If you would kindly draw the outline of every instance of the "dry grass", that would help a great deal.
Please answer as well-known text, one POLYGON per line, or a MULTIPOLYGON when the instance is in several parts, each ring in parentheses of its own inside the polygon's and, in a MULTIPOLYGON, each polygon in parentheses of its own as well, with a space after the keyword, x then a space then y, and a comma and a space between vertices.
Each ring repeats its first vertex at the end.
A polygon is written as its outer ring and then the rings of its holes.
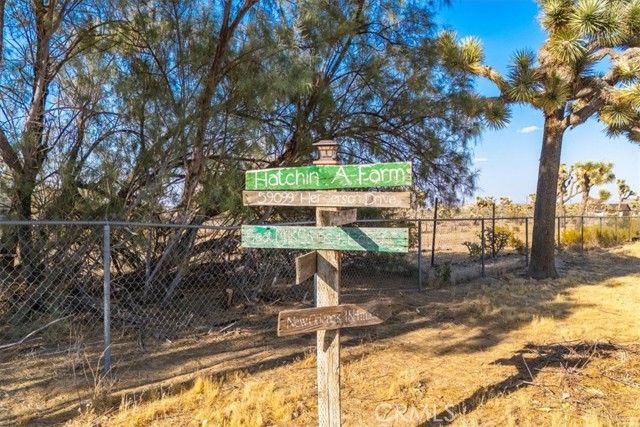
MULTIPOLYGON (((431 291, 422 295, 398 294, 393 316, 386 324, 344 332, 342 358, 342 410, 344 426, 414 427, 443 425, 464 426, 578 426, 591 427, 640 425, 640 243, 615 249, 563 254, 562 261, 562 280, 537 282, 506 273, 501 279, 479 279, 469 283, 431 291)), ((106 412, 89 407, 66 426, 95 425, 121 427, 158 426, 317 426, 315 357, 308 341, 298 343, 305 356, 264 365, 251 371, 233 370, 231 365, 224 365, 227 374, 216 374, 221 368, 205 371, 187 386, 166 386, 144 394, 123 394, 117 406, 106 412)), ((260 343, 267 353, 279 354, 279 338, 260 343)))

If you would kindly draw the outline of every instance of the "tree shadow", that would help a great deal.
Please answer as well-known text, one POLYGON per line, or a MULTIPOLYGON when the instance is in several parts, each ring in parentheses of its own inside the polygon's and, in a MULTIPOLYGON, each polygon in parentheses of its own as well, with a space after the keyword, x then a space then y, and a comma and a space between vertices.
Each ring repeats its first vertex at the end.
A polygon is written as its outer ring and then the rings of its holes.
POLYGON ((493 398, 506 396, 524 387, 544 387, 549 393, 556 394, 544 385, 536 382, 536 378, 541 371, 548 367, 562 368, 567 371, 584 369, 594 358, 603 359, 614 357, 620 348, 610 343, 590 343, 580 342, 573 343, 542 345, 536 345, 530 344, 515 352, 513 356, 507 359, 498 359, 490 364, 496 365, 511 366, 516 367, 516 373, 497 383, 477 389, 473 394, 454 405, 450 405, 444 410, 416 426, 417 427, 437 427, 450 425, 461 415, 470 413, 493 398))
MULTIPOLYGON (((530 322, 533 316, 552 316, 557 319, 563 319, 585 304, 575 301, 554 302, 558 294, 567 293, 573 287, 598 283, 613 278, 640 272, 638 258, 621 254, 607 253, 608 261, 617 268, 602 269, 590 264, 586 253, 564 255, 564 273, 578 271, 589 274, 588 283, 568 283, 560 281, 533 281, 522 277, 484 278, 469 283, 437 289, 428 289, 421 294, 416 291, 415 278, 390 274, 371 274, 354 285, 343 287, 343 303, 364 303, 386 297, 394 299, 394 316, 381 325, 343 330, 341 344, 346 348, 357 347, 364 342, 392 339, 420 329, 442 329, 443 324, 461 325, 478 331, 471 339, 457 340, 451 336, 450 345, 428 347, 435 356, 471 353, 489 349, 501 343, 508 334, 530 322)), ((145 396, 145 391, 163 387, 169 382, 176 391, 190 387, 195 375, 221 376, 240 370, 251 374, 292 363, 316 347, 314 334, 283 339, 276 337, 277 310, 309 307, 310 302, 277 301, 263 306, 264 311, 256 310, 232 328, 217 327, 214 340, 201 333, 170 343, 155 342, 145 350, 136 347, 132 333, 114 339, 113 357, 116 375, 122 379, 112 390, 111 402, 117 407, 124 395, 145 396)), ((543 346, 536 348, 524 348, 514 357, 493 363, 513 364, 519 372, 492 386, 481 388, 456 406, 458 414, 475 409, 481 402, 501 393, 510 392, 534 382, 536 369, 570 355, 560 347, 543 346)), ((49 425, 63 422, 77 414, 78 399, 70 399, 41 411, 36 425, 49 425)), ((44 376, 26 384, 24 388, 36 388, 57 381, 56 377, 44 376)), ((86 350, 94 364, 100 356, 99 344, 95 344, 94 348, 86 350)), ((17 419, 10 415, 0 417, 0 425, 13 425, 17 419)), ((403 343, 407 351, 424 351, 424 347, 403 343)), ((343 362, 358 359, 360 355, 353 352, 343 357, 343 362)), ((10 377, 0 378, 0 389, 14 380, 10 377)), ((446 412, 435 418, 445 419, 446 412)))

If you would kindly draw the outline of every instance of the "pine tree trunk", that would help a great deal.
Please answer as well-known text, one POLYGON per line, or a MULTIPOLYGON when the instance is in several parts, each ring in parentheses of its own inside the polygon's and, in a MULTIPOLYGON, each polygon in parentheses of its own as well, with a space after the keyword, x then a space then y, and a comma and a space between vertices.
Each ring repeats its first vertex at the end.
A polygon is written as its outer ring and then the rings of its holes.
POLYGON ((557 185, 559 173, 562 141, 565 128, 562 121, 563 109, 558 109, 552 114, 545 116, 544 134, 540 160, 534 216, 532 247, 531 258, 529 268, 529 275, 534 279, 557 278, 558 274, 555 265, 555 239, 554 239, 556 208, 557 185))

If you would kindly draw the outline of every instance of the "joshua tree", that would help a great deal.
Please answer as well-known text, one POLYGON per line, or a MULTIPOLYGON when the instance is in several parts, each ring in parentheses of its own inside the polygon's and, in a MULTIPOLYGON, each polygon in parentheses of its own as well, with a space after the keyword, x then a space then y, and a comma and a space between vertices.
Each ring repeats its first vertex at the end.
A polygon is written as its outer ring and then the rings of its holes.
POLYGON ((573 167, 577 183, 581 196, 580 215, 583 216, 585 215, 591 189, 595 186, 610 183, 615 180, 615 176, 612 172, 613 167, 613 163, 595 162, 577 162, 573 167))
POLYGON ((619 202, 618 203, 618 212, 622 212, 622 203, 626 200, 630 199, 632 197, 637 194, 631 190, 629 186, 624 179, 617 179, 618 198, 619 202))
POLYGON ((491 80, 501 92, 499 96, 486 99, 493 105, 485 113, 486 120, 495 126, 505 125, 509 117, 509 104, 526 103, 538 109, 544 116, 544 127, 537 185, 531 260, 529 270, 530 277, 539 279, 558 276, 555 265, 554 242, 554 220, 556 212, 556 196, 562 143, 565 131, 584 123, 588 118, 596 116, 606 124, 609 136, 623 134, 633 141, 640 141, 640 86, 638 82, 640 75, 640 0, 537 0, 541 8, 540 21, 548 36, 537 52, 522 50, 515 53, 507 75, 503 76, 490 66, 483 63, 482 45, 477 38, 468 38, 458 41, 453 33, 444 33, 441 37, 441 47, 445 64, 491 80), (608 71, 600 72, 608 64, 608 71))

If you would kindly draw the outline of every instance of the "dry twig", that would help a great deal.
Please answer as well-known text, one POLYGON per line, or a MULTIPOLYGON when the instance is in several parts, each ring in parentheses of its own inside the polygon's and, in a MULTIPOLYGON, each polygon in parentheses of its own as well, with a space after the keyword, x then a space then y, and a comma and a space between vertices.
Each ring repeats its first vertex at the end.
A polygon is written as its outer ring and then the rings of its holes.
POLYGON ((39 332, 54 324, 71 317, 71 315, 66 316, 50 322, 43 326, 29 333, 22 338, 18 341, 11 343, 5 344, 0 346, 0 350, 2 350, 23 344, 27 340, 34 335, 39 332))

